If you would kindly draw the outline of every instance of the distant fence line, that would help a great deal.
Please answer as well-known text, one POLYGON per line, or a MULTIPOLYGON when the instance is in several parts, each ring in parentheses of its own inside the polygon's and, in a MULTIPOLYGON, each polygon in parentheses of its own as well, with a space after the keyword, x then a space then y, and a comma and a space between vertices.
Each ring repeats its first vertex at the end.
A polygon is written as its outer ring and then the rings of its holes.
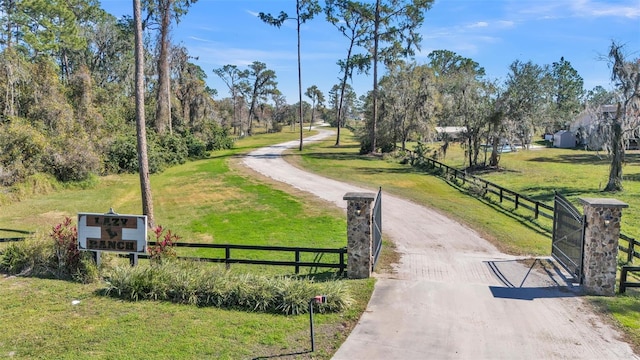
MULTIPOLYGON (((521 207, 532 211, 535 219, 537 219, 541 216, 553 220, 554 207, 533 199, 528 196, 506 188, 463 171, 449 166, 431 158, 420 159, 424 161, 433 169, 438 169, 440 174, 446 179, 451 176, 455 179, 460 179, 463 185, 469 182, 473 181, 475 185, 479 185, 482 191, 469 191, 471 195, 484 196, 487 192, 498 196, 500 204, 505 200, 511 201, 516 209, 521 207)), ((619 245, 619 250, 627 254, 627 263, 633 263, 634 258, 640 259, 640 242, 634 238, 621 233, 619 238, 627 243, 624 245, 621 241, 619 245)))
POLYGON ((465 171, 456 169, 431 158, 424 158, 423 160, 427 162, 431 168, 435 168, 439 169, 441 174, 445 177, 453 176, 454 179, 460 179, 464 184, 469 181, 473 181, 480 184, 483 191, 483 195, 488 192, 498 196, 500 204, 505 200, 513 202, 516 210, 521 207, 532 211, 535 219, 537 219, 541 216, 553 220, 554 207, 533 199, 531 197, 519 193, 473 175, 469 174, 465 171))
MULTIPOLYGON (((31 235, 34 233, 33 232, 22 230, 10 229, 0 228, 1 233, 2 232, 9 232, 22 234, 27 235, 31 235)), ((7 242, 12 242, 21 241, 25 239, 27 237, 0 237, 0 243, 7 242)))

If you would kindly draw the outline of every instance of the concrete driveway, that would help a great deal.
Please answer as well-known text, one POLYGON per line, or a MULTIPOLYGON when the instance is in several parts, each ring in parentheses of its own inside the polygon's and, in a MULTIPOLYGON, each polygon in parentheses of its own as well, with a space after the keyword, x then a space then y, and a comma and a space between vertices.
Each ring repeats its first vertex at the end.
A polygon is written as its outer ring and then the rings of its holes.
MULTIPOLYGON (((628 344, 620 340, 620 333, 601 319, 580 296, 580 289, 568 283, 564 273, 549 259, 525 260, 501 253, 474 231, 431 210, 407 200, 385 194, 383 189, 383 233, 396 243, 401 256, 393 274, 379 275, 372 297, 358 324, 335 355, 334 359, 615 359, 639 359, 628 344)), ((269 177, 315 195, 344 209, 347 203, 342 198, 346 192, 375 192, 378 184, 371 184, 371 189, 364 189, 309 173, 288 164, 279 156, 286 148, 298 146, 298 140, 253 151, 244 160, 245 165, 269 177)), ((307 142, 333 135, 331 130, 321 130, 319 135, 307 138, 307 142)))

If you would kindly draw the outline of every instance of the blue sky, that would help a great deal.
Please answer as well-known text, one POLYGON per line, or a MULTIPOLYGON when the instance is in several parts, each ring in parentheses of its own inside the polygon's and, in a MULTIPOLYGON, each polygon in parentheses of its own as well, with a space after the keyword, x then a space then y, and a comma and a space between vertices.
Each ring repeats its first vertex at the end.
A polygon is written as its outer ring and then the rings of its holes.
MULTIPOLYGON (((508 73, 508 67, 514 60, 529 61, 542 65, 554 63, 564 56, 583 78, 587 91, 599 84, 610 90, 610 71, 604 59, 612 40, 626 45, 627 53, 633 58, 640 58, 640 0, 452 0, 436 0, 426 15, 421 31, 423 41, 415 59, 418 63, 427 63, 427 56, 432 50, 447 49, 472 59, 485 68, 488 78, 504 81, 508 73)), ((279 29, 263 23, 256 17, 259 12, 278 14, 281 10, 295 16, 295 0, 199 0, 173 29, 172 41, 186 47, 196 63, 207 73, 209 86, 218 90, 218 98, 228 97, 228 89, 211 70, 231 63, 242 68, 256 60, 263 62, 277 74, 278 87, 291 104, 298 101, 295 21, 288 21, 279 29)), ((331 87, 339 82, 339 68, 335 63, 346 56, 348 41, 320 15, 305 24, 302 30, 302 77, 303 91, 314 84, 327 95, 331 87)), ((132 0, 101 0, 102 7, 115 16, 132 15, 132 0)), ((372 76, 354 74, 352 85, 359 97, 372 88, 372 76)))

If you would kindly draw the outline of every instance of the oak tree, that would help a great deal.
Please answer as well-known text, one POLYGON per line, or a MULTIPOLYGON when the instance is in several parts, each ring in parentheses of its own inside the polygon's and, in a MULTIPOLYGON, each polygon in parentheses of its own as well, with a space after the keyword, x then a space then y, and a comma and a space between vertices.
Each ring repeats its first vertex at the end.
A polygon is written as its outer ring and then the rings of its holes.
POLYGON ((305 95, 312 101, 311 108, 311 116, 309 128, 310 130, 314 122, 316 110, 318 106, 322 106, 325 100, 324 95, 320 89, 315 85, 314 85, 305 90, 305 95))
POLYGON ((628 60, 624 52, 624 46, 612 41, 609 53, 609 59, 612 71, 611 78, 617 91, 616 108, 615 114, 608 123, 609 131, 609 141, 608 145, 610 154, 612 155, 608 182, 603 191, 615 192, 623 190, 622 177, 625 152, 625 140, 632 136, 638 137, 640 130, 640 59, 628 60))

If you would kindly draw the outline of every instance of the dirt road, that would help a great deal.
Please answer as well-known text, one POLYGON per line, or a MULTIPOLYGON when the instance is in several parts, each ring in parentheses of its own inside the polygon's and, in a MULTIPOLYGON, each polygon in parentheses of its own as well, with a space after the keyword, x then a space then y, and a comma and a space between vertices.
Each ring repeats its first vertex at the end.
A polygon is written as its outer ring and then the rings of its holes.
MULTIPOLYGON (((383 232, 396 243, 401 259, 393 274, 379 276, 373 295, 364 314, 346 341, 336 353, 333 359, 597 359, 640 359, 627 344, 619 340, 620 334, 597 316, 580 296, 580 289, 568 284, 563 273, 548 259, 531 260, 527 261, 503 254, 473 231, 427 208, 383 193, 383 232)), ((244 163, 258 172, 346 208, 346 202, 342 198, 346 192, 376 192, 377 184, 372 184, 371 189, 363 189, 302 171, 286 163, 279 154, 287 148, 297 146, 298 142, 294 141, 257 150, 244 159, 244 163)), ((319 140, 334 133, 323 129, 320 134, 305 141, 319 140)))

